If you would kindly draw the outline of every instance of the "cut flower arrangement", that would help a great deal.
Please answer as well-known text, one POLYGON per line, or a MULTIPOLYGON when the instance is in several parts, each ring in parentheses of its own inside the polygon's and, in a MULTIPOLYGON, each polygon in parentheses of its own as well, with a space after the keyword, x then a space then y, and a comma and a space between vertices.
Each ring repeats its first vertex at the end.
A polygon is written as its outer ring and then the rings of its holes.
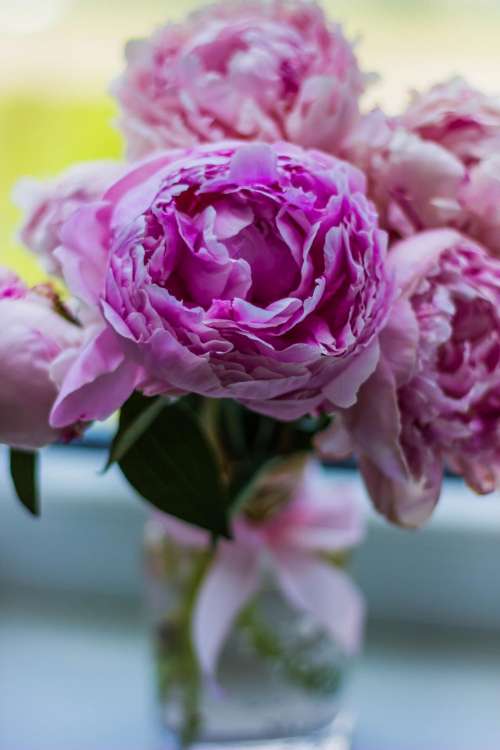
POLYGON ((500 463, 500 101, 455 78, 414 96, 399 117, 362 109, 362 96, 372 77, 360 70, 352 45, 316 4, 304 0, 236 0, 213 5, 127 46, 125 71, 113 85, 127 148, 126 161, 77 165, 49 183, 21 180, 14 197, 25 213, 19 236, 66 292, 61 298, 51 282, 31 289, 7 269, 0 270, 0 308, 4 324, 0 341, 0 441, 11 447, 11 472, 20 500, 37 514, 36 461, 39 447, 80 437, 90 425, 120 412, 109 456, 140 496, 157 508, 147 532, 148 564, 158 614, 158 664, 166 721, 184 740, 300 733, 330 721, 343 661, 360 647, 364 602, 344 568, 348 551, 362 540, 362 513, 353 489, 326 478, 319 464, 354 457, 373 505, 392 523, 415 529, 427 521, 438 501, 445 469, 457 473, 480 495, 497 489, 500 463), (235 673, 257 664, 255 679, 293 685, 287 726, 278 725, 254 690, 253 725, 235 728, 235 673), (220 714, 221 690, 232 711, 220 714))

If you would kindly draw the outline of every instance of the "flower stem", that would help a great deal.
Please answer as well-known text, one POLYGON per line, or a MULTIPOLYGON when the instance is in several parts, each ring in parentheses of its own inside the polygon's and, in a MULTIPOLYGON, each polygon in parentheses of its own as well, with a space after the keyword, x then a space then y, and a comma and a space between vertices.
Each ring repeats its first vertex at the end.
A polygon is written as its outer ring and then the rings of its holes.
POLYGON ((341 669, 330 664, 311 664, 294 649, 289 650, 272 628, 267 625, 263 617, 259 615, 257 604, 253 603, 243 612, 239 620, 239 625, 246 634, 255 651, 263 658, 272 662, 279 667, 289 680, 309 692, 328 695, 338 691, 341 681, 341 669))
POLYGON ((194 651, 191 636, 191 624, 193 607, 199 587, 213 556, 209 549, 199 554, 187 581, 182 582, 182 596, 176 611, 163 620, 158 629, 158 648, 157 652, 158 676, 158 687, 161 700, 165 703, 171 701, 179 703, 181 717, 178 733, 181 746, 188 747, 199 735, 202 724, 200 705, 202 690, 202 680, 196 655, 194 651))

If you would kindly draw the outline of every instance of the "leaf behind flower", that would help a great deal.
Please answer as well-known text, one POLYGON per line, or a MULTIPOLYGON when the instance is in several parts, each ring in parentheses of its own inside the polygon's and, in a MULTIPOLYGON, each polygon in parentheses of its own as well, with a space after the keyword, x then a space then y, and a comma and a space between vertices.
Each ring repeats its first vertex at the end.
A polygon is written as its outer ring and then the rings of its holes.
POLYGON ((34 516, 40 516, 40 506, 37 477, 38 459, 38 453, 31 451, 26 451, 10 448, 10 471, 15 490, 18 498, 22 505, 34 516))
POLYGON ((229 535, 228 520, 229 498, 222 485, 219 469, 213 449, 203 431, 196 415, 182 402, 158 405, 136 393, 122 409, 118 434, 115 443, 114 455, 125 477, 140 495, 159 510, 187 522, 209 530, 214 536, 229 535))

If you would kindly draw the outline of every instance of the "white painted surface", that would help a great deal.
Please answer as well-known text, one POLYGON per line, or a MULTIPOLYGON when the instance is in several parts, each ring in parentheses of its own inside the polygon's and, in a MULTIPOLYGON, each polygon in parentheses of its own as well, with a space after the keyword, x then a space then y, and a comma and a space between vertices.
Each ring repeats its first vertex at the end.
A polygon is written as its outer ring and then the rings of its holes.
MULTIPOLYGON (((42 459, 43 514, 41 519, 33 520, 15 500, 8 480, 0 486, 0 587, 31 587, 40 590, 78 591, 83 593, 139 598, 142 590, 141 563, 142 528, 148 512, 145 504, 137 498, 118 471, 112 470, 104 476, 98 474, 105 462, 105 453, 99 450, 54 448, 44 453, 42 459)), ((371 514, 367 540, 355 555, 354 570, 367 598, 371 616, 376 619, 430 623, 442 626, 468 626, 500 630, 500 495, 479 498, 457 481, 448 480, 438 509, 430 524, 420 532, 406 532, 393 527, 371 514)), ((353 472, 342 472, 342 480, 359 485, 359 477, 353 472)), ((5 454, 0 454, 0 477, 6 477, 5 454)))
MULTIPOLYGON (((0 601, 0 749, 5 750, 166 750, 156 724, 147 632, 139 609, 110 600, 86 600, 66 595, 52 598, 5 596, 0 601)), ((369 633, 366 652, 351 680, 348 708, 359 716, 353 750, 498 750, 500 746, 500 646, 498 637, 464 633, 438 632, 414 627, 378 628, 369 633)))
MULTIPOLYGON (((42 519, 34 522, 15 502, 7 483, 0 492, 0 750, 166 750, 156 725, 146 626, 141 613, 141 536, 146 511, 116 472, 100 477, 97 472, 104 462, 100 451, 52 449, 43 458, 44 513, 42 519)), ((473 497, 457 483, 448 482, 440 510, 427 530, 416 535, 395 530, 372 518, 367 542, 357 555, 355 567, 375 620, 386 620, 371 627, 364 656, 352 681, 349 707, 360 716, 353 750, 500 750, 500 505, 498 497, 484 500, 473 497), (425 627, 428 622, 442 629, 425 627)))

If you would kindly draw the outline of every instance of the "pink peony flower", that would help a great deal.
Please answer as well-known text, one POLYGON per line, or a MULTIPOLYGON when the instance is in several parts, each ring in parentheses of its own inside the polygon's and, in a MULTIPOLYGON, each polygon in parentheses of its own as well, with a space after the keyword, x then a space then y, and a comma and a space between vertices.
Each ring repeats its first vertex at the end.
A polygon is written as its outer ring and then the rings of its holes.
POLYGON ((343 148, 343 155, 366 171, 371 188, 369 193, 379 209, 382 225, 397 237, 405 237, 427 228, 453 227, 483 243, 493 255, 500 255, 500 202, 497 198, 500 193, 500 98, 489 97, 459 79, 454 79, 419 95, 414 95, 410 105, 399 119, 390 119, 376 111, 363 118, 353 130, 343 148))
POLYGON ((460 193, 466 180, 466 170, 458 158, 436 143, 430 142, 407 130, 395 119, 388 118, 379 110, 375 110, 360 120, 344 145, 344 156, 363 170, 367 176, 370 196, 375 203, 379 212, 381 225, 397 238, 409 236, 426 228, 436 228, 447 225, 460 226, 465 223, 463 207, 460 201, 460 193))
POLYGON ((30 250, 39 256, 46 270, 51 274, 60 275, 60 267, 54 256, 54 252, 60 244, 59 233, 62 224, 77 208, 101 197, 109 185, 118 178, 121 169, 117 163, 101 161, 84 163, 72 167, 57 178, 45 181, 28 178, 21 179, 14 190, 14 200, 24 213, 20 236, 21 242, 30 250))
POLYGON ((366 80, 360 72, 352 47, 345 39, 339 26, 328 23, 320 7, 310 0, 226 0, 192 14, 184 24, 165 26, 149 39, 130 43, 127 49, 127 69, 113 89, 123 110, 120 125, 127 139, 129 155, 133 158, 142 157, 157 149, 186 146, 229 138, 268 141, 285 140, 335 153, 342 139, 358 117, 358 100, 366 80))
POLYGON ((493 254, 500 256, 500 151, 481 161, 469 170, 468 179, 461 192, 461 200, 467 213, 467 230, 474 237, 482 242, 493 254))
POLYGON ((0 318, 2 322, 2 331, 0 338, 0 442, 19 448, 37 448, 52 442, 61 436, 61 432, 49 427, 49 414, 57 395, 56 370, 61 367, 61 361, 71 349, 78 347, 81 340, 81 330, 58 314, 54 308, 54 295, 49 288, 43 287, 28 289, 19 278, 5 269, 0 268, 0 318))
POLYGON ((358 402, 319 441, 321 450, 328 455, 346 453, 353 449, 360 459, 360 467, 374 503, 390 520, 409 526, 418 526, 428 518, 439 497, 444 466, 464 476, 467 483, 478 493, 489 493, 497 487, 500 476, 500 261, 489 256, 483 247, 451 230, 437 230, 419 234, 396 245, 391 252, 389 262, 394 269, 401 294, 391 319, 381 338, 382 356, 376 372, 360 391, 358 402))
POLYGON ((253 410, 289 421, 324 407, 353 405, 359 387, 375 368, 378 357, 378 334, 386 319, 392 299, 392 286, 385 269, 386 237, 377 227, 376 213, 365 197, 363 174, 328 155, 285 144, 266 145, 226 142, 183 152, 167 153, 130 170, 98 203, 81 209, 62 227, 63 248, 56 252, 72 292, 101 310, 102 330, 69 372, 52 415, 54 426, 110 415, 137 386, 148 395, 194 393, 210 397, 235 399, 253 410))
POLYGON ((500 97, 489 96, 471 86, 463 79, 457 77, 434 86, 429 90, 421 94, 414 92, 410 104, 402 116, 402 125, 426 140, 437 143, 456 156, 466 165, 475 164, 500 150, 500 97))

